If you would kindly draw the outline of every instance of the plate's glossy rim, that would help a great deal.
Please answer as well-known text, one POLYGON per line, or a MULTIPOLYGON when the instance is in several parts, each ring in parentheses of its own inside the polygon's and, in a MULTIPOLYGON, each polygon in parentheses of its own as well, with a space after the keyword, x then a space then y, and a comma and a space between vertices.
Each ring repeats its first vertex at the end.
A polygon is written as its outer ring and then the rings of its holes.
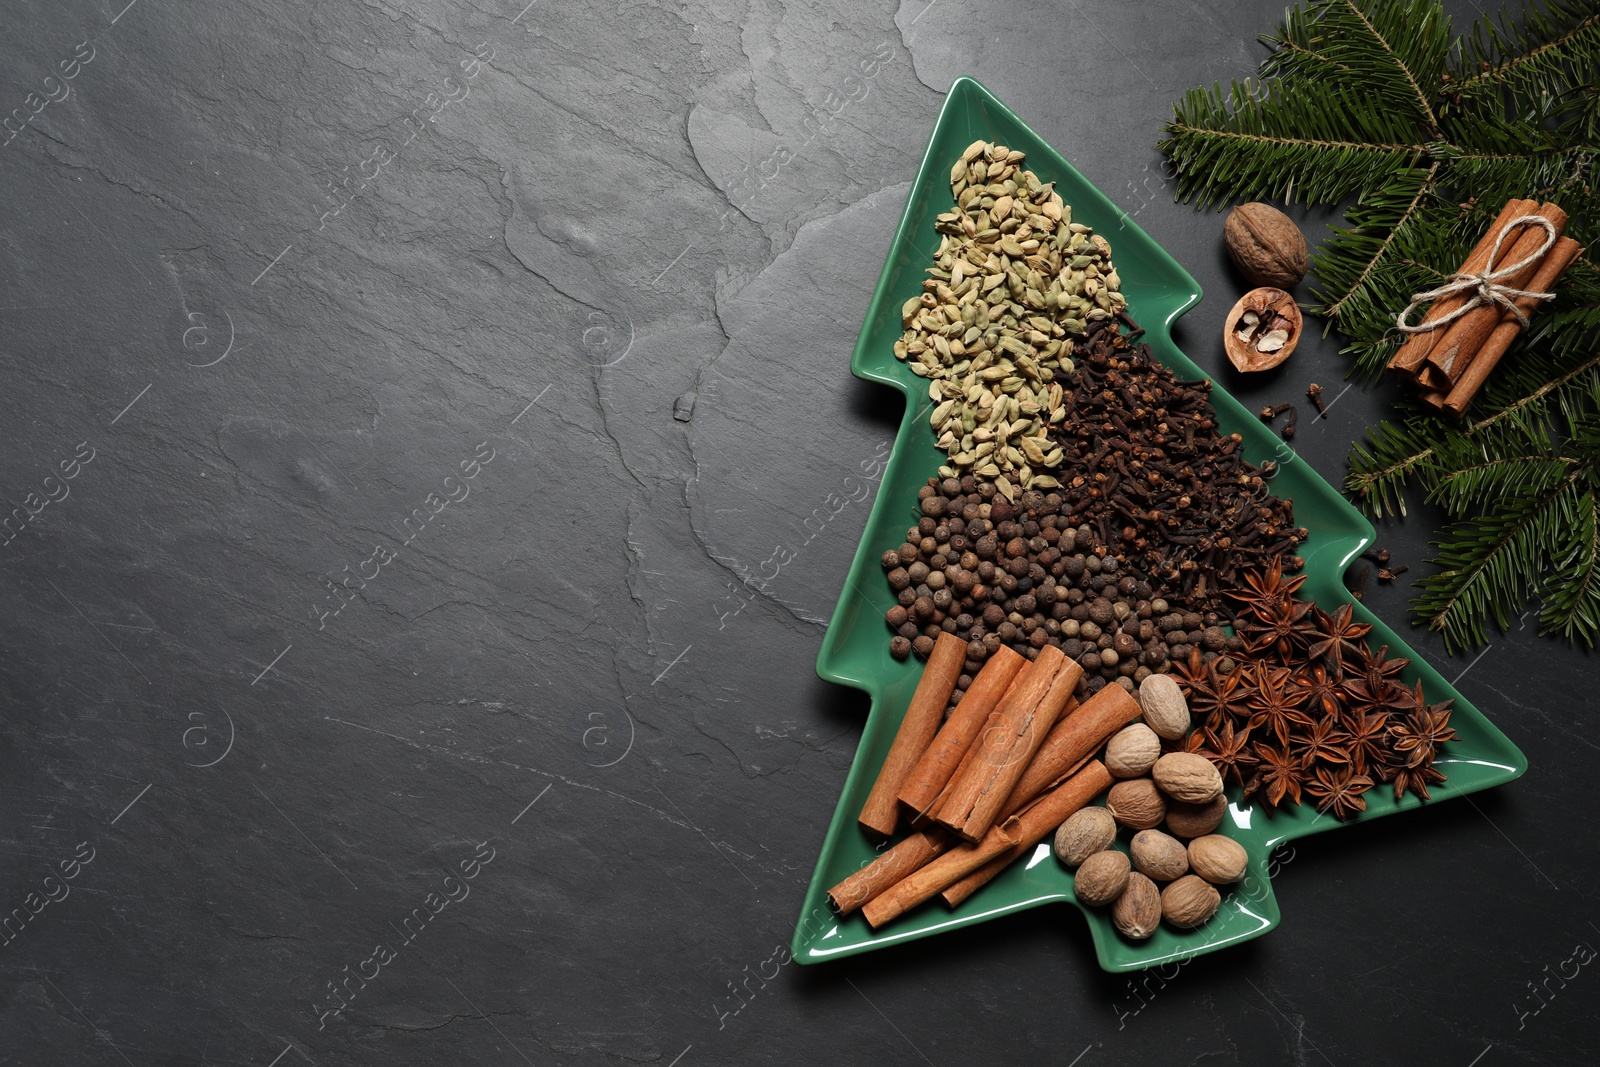
MULTIPOLYGON (((804 924, 825 906, 825 870, 840 837, 854 826, 853 811, 843 803, 869 771, 859 759, 853 762, 818 857, 793 940, 791 957, 806 964, 873 950, 1057 901, 1066 901, 1085 915, 1102 969, 1114 972, 1139 970, 1177 959, 1185 959, 1262 935, 1276 925, 1280 918, 1268 875, 1272 850, 1285 842, 1349 824, 1320 816, 1279 815, 1282 833, 1270 836, 1252 850, 1246 884, 1255 879, 1266 888, 1253 928, 1172 950, 1140 954, 1070 894, 1046 889, 974 914, 950 915, 945 921, 901 931, 890 928, 832 950, 818 950, 804 924)), ((854 376, 894 387, 907 401, 882 485, 893 484, 892 468, 909 460, 900 446, 922 426, 916 383, 884 371, 882 354, 870 350, 868 334, 888 298, 895 252, 910 240, 917 191, 925 187, 930 169, 941 166, 933 157, 941 129, 957 110, 971 106, 973 95, 1032 135, 1057 170, 1075 175, 1103 213, 1120 219, 1119 242, 1131 235, 1160 258, 1173 275, 1175 300, 1163 317, 1141 322, 1164 363, 1187 374, 1210 378, 1171 341, 1171 325, 1201 299, 1202 291, 1193 277, 1095 186, 975 79, 960 77, 950 86, 891 242, 850 364, 854 376)), ((1452 790, 1441 788, 1434 802, 1506 783, 1526 772, 1526 758, 1501 732, 1364 605, 1352 600, 1342 581, 1343 570, 1376 538, 1372 524, 1313 470, 1310 483, 1353 531, 1324 545, 1320 552, 1338 551, 1336 563, 1308 572, 1307 594, 1322 604, 1352 602, 1357 616, 1374 625, 1373 644, 1386 643, 1408 655, 1430 690, 1447 689, 1464 711, 1483 725, 1506 761, 1471 761, 1497 770, 1491 779, 1452 790)), ((858 675, 839 664, 842 629, 836 625, 872 547, 865 533, 851 564, 818 656, 817 671, 822 679, 862 690, 870 696, 869 725, 883 701, 883 681, 858 675)), ((1249 412, 1220 386, 1213 387, 1213 404, 1249 421, 1249 412)), ((1281 466, 1304 462, 1266 431, 1281 466)), ((1409 796, 1390 811, 1374 813, 1367 821, 1423 804, 1409 796)), ((879 494, 866 524, 869 535, 881 508, 887 506, 886 494, 879 494)), ((1042 860, 1049 845, 1040 845, 1025 863, 1030 868, 1042 860)), ((1081 211, 1085 201, 1079 196, 1073 208, 1081 211)))

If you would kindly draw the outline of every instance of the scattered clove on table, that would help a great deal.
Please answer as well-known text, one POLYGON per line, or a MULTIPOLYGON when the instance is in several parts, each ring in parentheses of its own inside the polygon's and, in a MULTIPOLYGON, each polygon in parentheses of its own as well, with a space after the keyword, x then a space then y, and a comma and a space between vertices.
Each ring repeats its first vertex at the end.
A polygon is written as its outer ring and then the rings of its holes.
POLYGON ((1281 435, 1284 440, 1290 440, 1295 436, 1297 425, 1297 410, 1293 404, 1287 403, 1266 406, 1259 413, 1263 421, 1269 424, 1281 415, 1287 413, 1287 419, 1281 431, 1281 435))

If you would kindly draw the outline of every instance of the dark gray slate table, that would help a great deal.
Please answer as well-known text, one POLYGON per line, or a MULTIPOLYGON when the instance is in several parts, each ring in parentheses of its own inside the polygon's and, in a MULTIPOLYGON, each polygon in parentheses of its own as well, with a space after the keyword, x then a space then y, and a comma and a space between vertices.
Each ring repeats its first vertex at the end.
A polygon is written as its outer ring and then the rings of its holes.
MULTIPOLYGON (((0 946, 0 1060, 31 1065, 1054 1063, 1574 1064, 1595 1059, 1597 977, 1573 960, 1600 940, 1593 916, 1594 660, 1515 626, 1474 658, 1415 640, 1530 755, 1532 773, 1501 791, 1302 844, 1277 879, 1281 929, 1147 985, 1100 973, 1078 917, 1055 908, 821 969, 775 968, 859 735, 864 701, 814 678, 813 659, 869 506, 851 478, 889 447, 896 399, 847 375, 847 357, 944 87, 963 72, 980 77, 1174 253, 1210 291, 1179 336, 1203 366, 1218 368, 1220 316, 1241 288, 1221 257, 1218 217, 1175 205, 1152 143, 1178 92, 1252 71, 1278 4, 1146 3, 497 4, 18 0, 0 16, 0 100, 19 132, 2 134, 0 491, 29 518, 0 550, 5 724, 0 736, 0 910, 25 909, 0 946), (742 583, 781 547, 793 554, 762 595, 742 583)), ((1239 392, 1248 403, 1295 398, 1316 379, 1337 402, 1295 444, 1330 480, 1340 480, 1348 443, 1388 408, 1386 389, 1345 388, 1335 342, 1309 339, 1281 376, 1239 392)), ((1380 532, 1416 575, 1427 552, 1427 514, 1380 532)), ((1408 589, 1373 588, 1367 603, 1399 623, 1408 589)))

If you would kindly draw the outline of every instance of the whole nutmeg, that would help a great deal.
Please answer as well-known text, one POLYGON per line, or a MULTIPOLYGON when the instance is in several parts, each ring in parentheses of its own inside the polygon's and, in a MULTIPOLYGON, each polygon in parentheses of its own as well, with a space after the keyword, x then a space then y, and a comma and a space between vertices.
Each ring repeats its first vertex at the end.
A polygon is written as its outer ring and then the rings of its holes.
POLYGON ((1186 752, 1172 752, 1158 759, 1152 769, 1152 777, 1156 785, 1168 796, 1175 800, 1187 803, 1205 803, 1220 795, 1224 789, 1220 774, 1211 762, 1199 754, 1186 752))
POLYGON ((1122 729, 1107 742, 1105 765, 1114 776, 1120 778, 1132 778, 1146 775, 1161 754, 1160 738, 1144 723, 1133 723, 1122 729))
POLYGON ((1080 902, 1093 906, 1102 906, 1118 899, 1123 894, 1130 875, 1130 863, 1126 854, 1113 850, 1104 850, 1090 855, 1078 868, 1073 883, 1075 895, 1080 902))
MULTIPOLYGON (((1158 927, 1163 913, 1163 897, 1151 879, 1137 872, 1127 874, 1127 882, 1121 894, 1116 898, 1111 914, 1114 927, 1123 935, 1134 940, 1143 940, 1151 936, 1158 927)), ((1201 879, 1194 880, 1206 885, 1201 879)))
POLYGON ((1189 865, 1195 873, 1213 884, 1229 884, 1243 877, 1248 861, 1248 856, 1244 847, 1232 839, 1221 835, 1213 834, 1197 838, 1189 843, 1187 853, 1189 865))
POLYGON ((1213 832, 1220 826, 1227 809, 1228 802, 1225 794, 1220 794, 1211 801, 1201 804, 1191 804, 1175 801, 1168 804, 1166 822, 1167 832, 1182 838, 1196 838, 1213 832))
POLYGON ((1304 235, 1295 223, 1281 211, 1265 203, 1250 202, 1232 209, 1224 224, 1224 242, 1230 257, 1251 286, 1273 286, 1284 289, 1291 289, 1304 279, 1309 263, 1309 248, 1304 235))
POLYGON ((1150 829, 1159 825, 1166 814, 1165 800, 1150 777, 1119 781, 1112 786, 1107 795, 1106 808, 1120 824, 1134 830, 1150 829))
POLYGON ((1160 911, 1168 922, 1177 927, 1187 929, 1201 926, 1211 919, 1219 907, 1221 898, 1217 889, 1201 877, 1191 874, 1178 879, 1167 886, 1160 894, 1160 911))
POLYGON ((1185 699, 1176 681, 1166 674, 1152 674, 1140 684, 1138 698, 1146 724, 1160 737, 1170 740, 1182 739, 1188 732, 1190 727, 1190 713, 1185 699))
POLYGON ((1141 873, 1155 881, 1162 882, 1172 881, 1188 873, 1190 864, 1185 846, 1173 837, 1153 828, 1136 833, 1129 845, 1133 866, 1141 873))
POLYGON ((1108 848, 1116 838, 1117 825, 1110 812, 1102 807, 1086 807, 1073 814, 1059 827, 1054 839, 1054 853, 1066 865, 1076 867, 1092 855, 1108 848))

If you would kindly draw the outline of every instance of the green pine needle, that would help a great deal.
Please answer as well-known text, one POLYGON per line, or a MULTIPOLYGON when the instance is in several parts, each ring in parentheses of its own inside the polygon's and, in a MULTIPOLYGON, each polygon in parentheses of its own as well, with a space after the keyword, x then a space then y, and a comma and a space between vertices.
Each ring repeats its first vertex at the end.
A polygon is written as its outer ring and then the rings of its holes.
MULTIPOLYGON (((1160 145, 1174 163, 1180 198, 1208 208, 1238 198, 1329 204, 1354 195, 1356 203, 1313 256, 1313 310, 1345 337, 1353 373, 1376 377, 1398 346, 1394 315, 1460 265, 1506 199, 1555 200, 1570 214, 1566 234, 1592 247, 1600 221, 1600 17, 1591 0, 1549 0, 1479 19, 1457 37, 1437 0, 1315 0, 1290 10, 1281 29, 1262 38, 1272 50, 1258 80, 1190 90, 1177 103, 1160 145)), ((1403 515, 1413 491, 1444 509, 1449 519, 1435 541, 1439 571, 1418 582, 1417 619, 1442 632, 1451 650, 1484 642, 1489 622, 1503 627, 1538 602, 1542 630, 1592 647, 1600 637, 1600 267, 1581 257, 1506 355, 1462 423, 1415 402, 1352 446, 1346 490, 1374 515, 1403 515)))

